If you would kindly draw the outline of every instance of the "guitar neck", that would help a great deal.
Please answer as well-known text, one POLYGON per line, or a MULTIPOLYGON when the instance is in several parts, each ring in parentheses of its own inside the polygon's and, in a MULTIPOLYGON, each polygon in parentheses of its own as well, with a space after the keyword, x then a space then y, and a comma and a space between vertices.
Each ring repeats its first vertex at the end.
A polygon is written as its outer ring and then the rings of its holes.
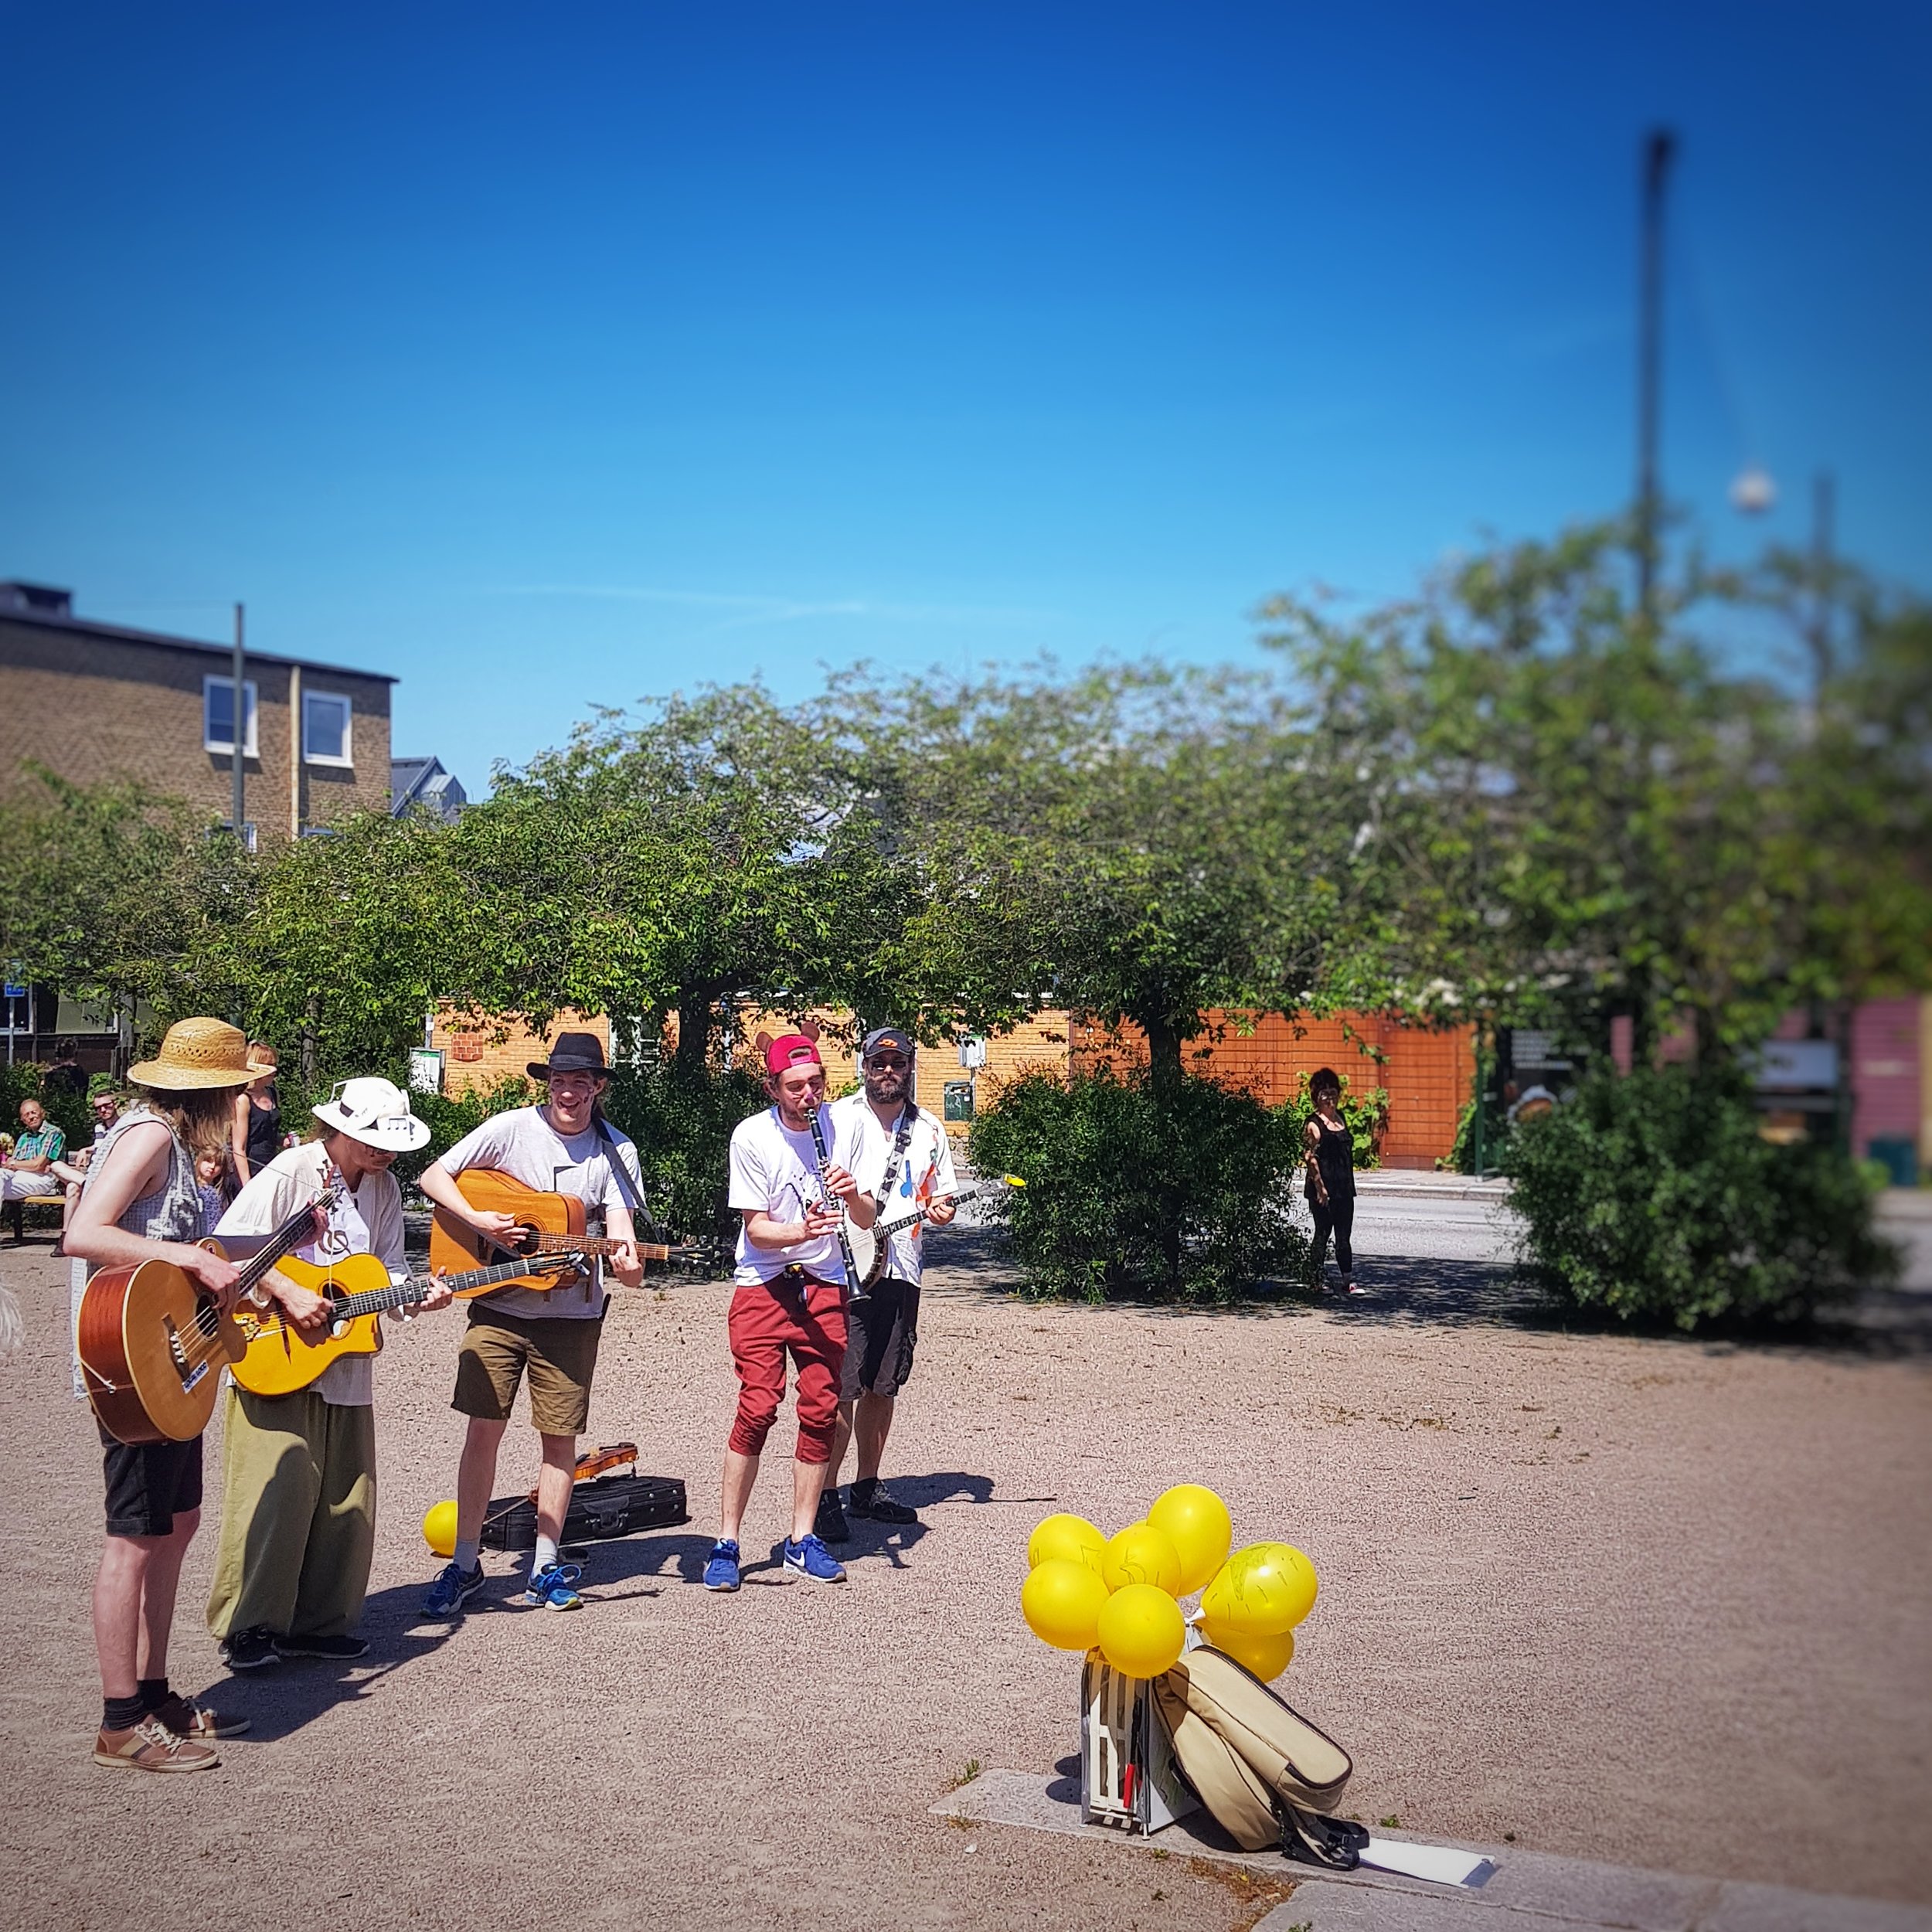
MULTIPOLYGON (((347 1296, 332 1304, 332 1320, 349 1320, 420 1304, 438 1284, 434 1277, 414 1277, 385 1288, 347 1296)), ((530 1275, 531 1264, 526 1260, 444 1277, 441 1285, 458 1294, 530 1275)))
POLYGON ((325 1212, 335 1199, 337 1190, 332 1186, 325 1187, 314 1199, 292 1214, 268 1237, 265 1245, 240 1267, 236 1294, 247 1294, 282 1260, 309 1234, 314 1226, 313 1216, 318 1211, 325 1212))
MULTIPOLYGON (((534 1252, 541 1254, 566 1253, 590 1257, 609 1257, 623 1244, 615 1237, 592 1239, 559 1234, 546 1234, 537 1236, 534 1252)), ((634 1250, 641 1259, 664 1260, 688 1251, 663 1244, 633 1243, 634 1250)))
MULTIPOLYGON (((923 1206, 908 1213, 886 1222, 876 1223, 870 1231, 876 1239, 881 1239, 919 1223, 925 1219, 928 1208, 923 1206)), ((956 1192, 947 1198, 957 1202, 966 1200, 988 1191, 985 1187, 972 1186, 956 1192)))

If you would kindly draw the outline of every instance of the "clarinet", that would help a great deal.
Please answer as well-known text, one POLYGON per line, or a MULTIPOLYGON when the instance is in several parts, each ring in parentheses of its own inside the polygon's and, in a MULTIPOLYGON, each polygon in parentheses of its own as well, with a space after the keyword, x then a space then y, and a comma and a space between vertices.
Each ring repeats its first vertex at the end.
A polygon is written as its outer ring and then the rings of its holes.
POLYGON ((867 1298, 858 1279, 858 1272, 846 1234, 843 1209, 835 1201, 825 1184, 825 1177, 832 1163, 820 1121, 818 1109, 815 1107, 808 1117, 817 1157, 821 1196, 827 1206, 838 1213, 840 1218, 835 1236, 845 1269, 849 1300, 867 1298))

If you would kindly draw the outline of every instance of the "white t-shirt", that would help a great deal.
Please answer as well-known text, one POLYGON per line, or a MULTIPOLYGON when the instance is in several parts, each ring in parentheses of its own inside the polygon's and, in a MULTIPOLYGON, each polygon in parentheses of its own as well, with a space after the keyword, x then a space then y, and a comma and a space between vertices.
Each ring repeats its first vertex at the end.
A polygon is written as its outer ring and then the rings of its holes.
MULTIPOLYGON (((300 1259, 318 1265, 351 1253, 371 1253, 383 1263, 393 1281, 407 1278, 400 1190, 392 1175, 383 1172, 365 1175, 352 1193, 344 1188, 329 1211, 328 1233, 320 1239, 304 1242, 291 1251, 300 1259)), ((319 1192, 331 1165, 325 1147, 318 1141, 284 1151, 254 1174, 222 1217, 215 1231, 218 1236, 255 1237, 268 1236, 319 1192)), ((367 1406, 373 1403, 372 1356, 350 1355, 331 1365, 312 1386, 327 1403, 341 1406, 367 1406)))
MULTIPOLYGON (((539 1107, 531 1107, 497 1114, 452 1146, 434 1165, 453 1175, 475 1167, 502 1172, 538 1191, 576 1196, 595 1211, 631 1208, 634 1225, 643 1198, 641 1169, 634 1142, 614 1128, 607 1128, 608 1142, 594 1126, 568 1139, 556 1131, 539 1107), (610 1158, 611 1141, 616 1145, 624 1178, 621 1182, 610 1158)), ((523 1319, 597 1318, 603 1311, 602 1264, 597 1263, 586 1281, 547 1291, 512 1287, 478 1298, 492 1310, 523 1319)))
MULTIPOLYGON (((819 1179, 816 1148, 809 1130, 793 1132, 782 1125, 775 1105, 740 1123, 730 1142, 729 1206, 736 1212, 763 1211, 780 1222, 803 1221, 807 1207, 826 1199, 819 1179)), ((843 1284, 846 1274, 836 1235, 828 1235, 781 1250, 758 1247, 750 1242, 740 1222, 734 1282, 750 1286, 773 1279, 794 1264, 824 1281, 843 1284)), ((832 1108, 825 1107, 819 1115, 832 1163, 851 1169, 857 1147, 855 1131, 832 1108)))
MULTIPOLYGON (((948 1138, 940 1119, 928 1110, 919 1109, 889 1195, 878 1212, 879 1223, 897 1220, 932 1201, 957 1192, 957 1184, 948 1138)), ((843 1131, 848 1116, 858 1151, 851 1168, 863 1192, 876 1197, 886 1175, 896 1138, 898 1116, 890 1127, 882 1124, 862 1091, 832 1104, 843 1131)), ((923 1225, 917 1223, 889 1236, 888 1276, 917 1284, 921 1279, 923 1225)))

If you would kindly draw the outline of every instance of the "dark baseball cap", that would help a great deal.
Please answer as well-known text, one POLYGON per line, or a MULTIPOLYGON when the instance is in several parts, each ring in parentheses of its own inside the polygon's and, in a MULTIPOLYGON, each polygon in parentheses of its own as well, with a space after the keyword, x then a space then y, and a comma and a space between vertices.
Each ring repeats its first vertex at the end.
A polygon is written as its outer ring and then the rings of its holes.
POLYGON ((862 1041, 860 1056, 862 1061, 869 1060, 877 1049, 889 1046, 898 1049, 910 1062, 916 1054, 916 1046, 912 1038, 903 1029, 889 1026, 877 1029, 867 1034, 862 1041))

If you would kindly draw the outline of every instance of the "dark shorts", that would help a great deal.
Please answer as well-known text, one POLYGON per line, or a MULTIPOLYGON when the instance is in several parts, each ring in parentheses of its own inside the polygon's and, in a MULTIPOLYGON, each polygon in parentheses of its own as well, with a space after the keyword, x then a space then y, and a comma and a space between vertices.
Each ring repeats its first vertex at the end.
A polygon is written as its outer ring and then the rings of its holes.
POLYGON ((189 1441, 136 1445, 123 1444, 102 1430, 107 1535, 135 1539, 165 1536, 174 1532, 175 1515, 199 1510, 202 1501, 202 1439, 199 1435, 189 1441))
POLYGON ((848 1340, 841 1389, 841 1400, 852 1401, 862 1393, 894 1396, 910 1376, 915 1353, 920 1291, 918 1285, 889 1278, 880 1281, 867 1295, 849 1301, 847 1311, 848 1340))
POLYGON ((590 1397, 602 1328, 602 1319, 553 1318, 529 1319, 489 1311, 473 1303, 468 1326, 460 1348, 453 1408, 468 1416, 492 1421, 508 1421, 519 1383, 528 1378, 531 1423, 542 1434, 580 1436, 587 1427, 590 1397))

